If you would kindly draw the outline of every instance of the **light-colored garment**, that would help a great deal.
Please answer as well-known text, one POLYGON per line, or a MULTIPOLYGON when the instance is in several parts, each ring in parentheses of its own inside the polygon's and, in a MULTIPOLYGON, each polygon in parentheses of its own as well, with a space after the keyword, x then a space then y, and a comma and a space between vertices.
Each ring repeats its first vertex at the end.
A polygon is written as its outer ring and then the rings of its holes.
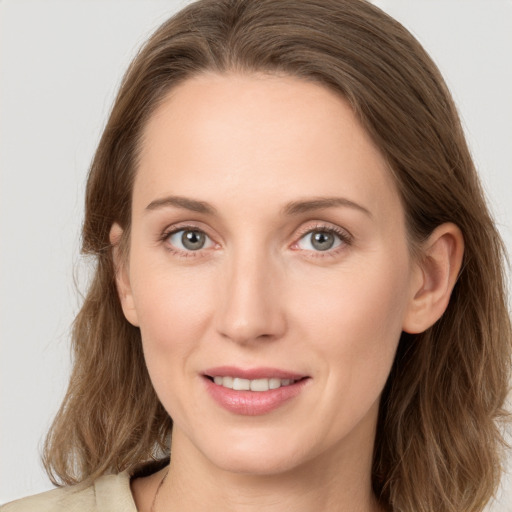
POLYGON ((92 485, 85 487, 81 484, 59 488, 8 503, 0 507, 0 512, 138 512, 130 488, 130 474, 126 471, 115 475, 105 475, 97 479, 92 485))

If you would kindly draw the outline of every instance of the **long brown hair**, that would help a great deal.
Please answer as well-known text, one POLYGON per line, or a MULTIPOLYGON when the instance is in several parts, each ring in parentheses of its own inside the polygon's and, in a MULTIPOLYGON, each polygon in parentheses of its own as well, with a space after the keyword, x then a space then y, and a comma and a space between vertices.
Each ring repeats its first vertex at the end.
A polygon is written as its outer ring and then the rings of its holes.
POLYGON ((109 229, 117 221, 129 237, 132 187, 144 125, 171 88, 204 71, 282 73, 323 85, 346 99, 386 159, 399 189, 406 214, 411 247, 427 237, 440 223, 453 222, 461 229, 465 240, 464 264, 445 314, 433 327, 418 335, 403 335, 382 397, 373 461, 373 485, 376 495, 389 510, 424 512, 481 511, 496 489, 501 473, 501 427, 511 368, 511 327, 506 302, 503 245, 488 211, 453 101, 436 66, 408 30, 374 6, 362 0, 201 0, 186 7, 161 26, 139 52, 126 73, 90 169, 83 234, 83 253, 95 255, 97 270, 73 330, 74 365, 67 394, 45 442, 44 463, 54 482, 72 483, 91 480, 106 472, 119 472, 168 453, 168 438, 173 424, 153 390, 144 361, 139 330, 125 321, 117 295, 109 229))

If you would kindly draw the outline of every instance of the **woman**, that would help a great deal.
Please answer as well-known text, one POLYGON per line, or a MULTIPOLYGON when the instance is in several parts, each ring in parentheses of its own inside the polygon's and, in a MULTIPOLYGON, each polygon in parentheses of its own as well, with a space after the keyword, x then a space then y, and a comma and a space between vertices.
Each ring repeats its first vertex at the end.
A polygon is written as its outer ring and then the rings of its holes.
POLYGON ((129 68, 92 164, 87 190, 83 250, 97 256, 97 270, 74 330, 75 365, 68 392, 46 442, 45 461, 50 476, 68 487, 7 505, 4 510, 311 510, 478 511, 490 499, 500 478, 500 419, 509 381, 511 340, 502 273, 502 245, 486 207, 453 103, 434 64, 407 31, 372 5, 360 1, 212 0, 193 3, 162 26, 151 38, 129 68))

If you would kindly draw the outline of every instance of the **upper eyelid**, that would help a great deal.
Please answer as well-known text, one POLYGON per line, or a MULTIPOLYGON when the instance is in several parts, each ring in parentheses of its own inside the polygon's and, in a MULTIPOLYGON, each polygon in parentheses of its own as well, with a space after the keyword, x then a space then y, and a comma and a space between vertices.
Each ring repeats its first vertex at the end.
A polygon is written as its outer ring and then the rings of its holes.
POLYGON ((341 234, 346 234, 346 236, 352 238, 351 233, 346 229, 334 224, 328 222, 326 223, 321 222, 317 222, 317 224, 303 229, 299 228, 299 234, 304 235, 312 232, 324 230, 326 231, 333 232, 341 234))
POLYGON ((207 228, 203 227, 203 223, 198 223, 201 225, 196 225, 196 223, 188 222, 186 221, 182 223, 181 222, 172 224, 166 227, 162 232, 162 236, 165 237, 169 236, 174 233, 181 231, 188 231, 186 230, 195 231, 199 231, 212 238, 207 228))

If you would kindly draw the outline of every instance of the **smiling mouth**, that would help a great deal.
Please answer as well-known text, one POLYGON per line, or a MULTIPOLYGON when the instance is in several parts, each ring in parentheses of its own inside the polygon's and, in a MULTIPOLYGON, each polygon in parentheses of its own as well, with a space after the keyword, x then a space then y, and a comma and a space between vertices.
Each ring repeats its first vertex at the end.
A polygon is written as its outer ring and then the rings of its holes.
POLYGON ((281 407, 302 393, 311 377, 281 369, 265 367, 253 368, 242 368, 231 366, 226 366, 208 369, 202 376, 206 386, 206 390, 214 401, 224 409, 231 413, 244 416, 255 416, 267 414, 281 407))
POLYGON ((246 391, 263 392, 289 386, 303 379, 304 378, 294 379, 266 378, 250 379, 228 376, 217 376, 213 377, 207 376, 207 378, 219 386, 237 391, 246 391))

